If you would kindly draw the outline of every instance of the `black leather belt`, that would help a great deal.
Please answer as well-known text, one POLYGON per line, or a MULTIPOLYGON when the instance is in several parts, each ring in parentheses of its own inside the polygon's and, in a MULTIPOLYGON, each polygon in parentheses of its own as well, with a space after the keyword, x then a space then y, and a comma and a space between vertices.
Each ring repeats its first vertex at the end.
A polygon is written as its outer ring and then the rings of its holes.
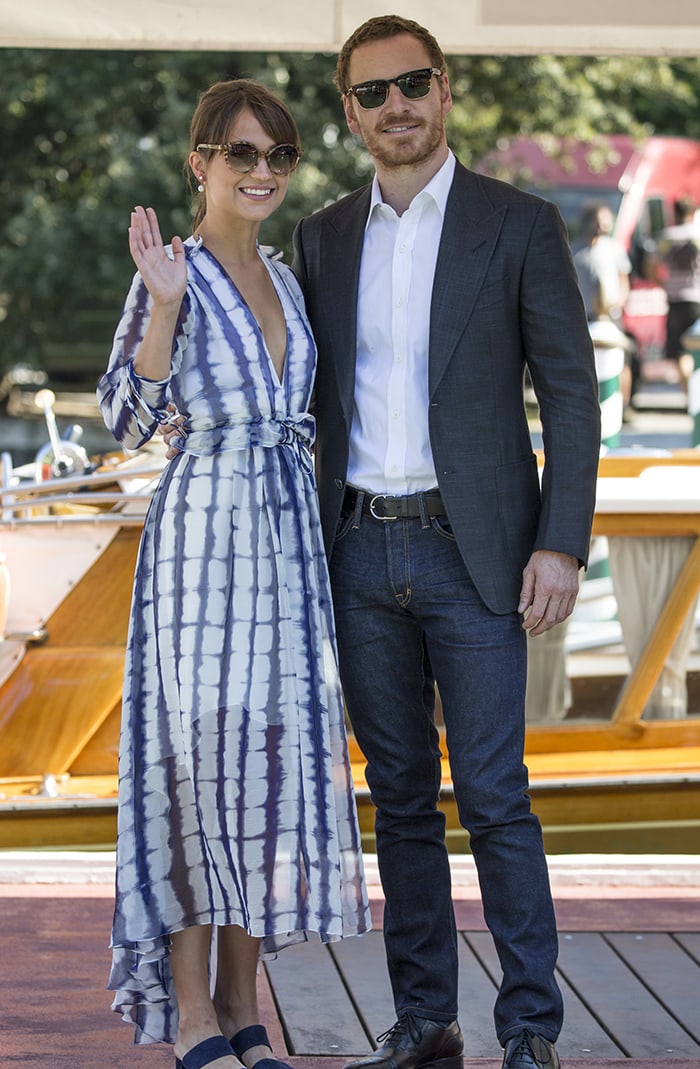
POLYGON ((362 498, 362 513, 382 521, 422 517, 421 502, 426 516, 431 517, 446 516, 439 488, 404 496, 395 496, 383 494, 375 494, 348 485, 345 491, 344 506, 349 509, 356 509, 358 498, 362 498))

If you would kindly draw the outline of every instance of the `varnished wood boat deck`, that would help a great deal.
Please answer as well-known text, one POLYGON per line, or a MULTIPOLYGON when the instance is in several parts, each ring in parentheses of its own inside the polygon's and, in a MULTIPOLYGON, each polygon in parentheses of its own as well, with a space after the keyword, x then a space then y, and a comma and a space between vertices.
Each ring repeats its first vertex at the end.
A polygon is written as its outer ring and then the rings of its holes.
MULTIPOLYGON (((542 822, 548 853, 700 853, 700 718, 693 716, 680 721, 643 723, 632 740, 603 723, 566 723, 553 728, 539 728, 528 732, 526 760, 529 767, 533 808, 542 822)), ((43 795, 41 774, 0 777, 0 849, 113 847, 116 838, 117 754, 119 710, 115 708, 78 758, 68 766, 51 763, 47 767, 57 770, 52 782, 57 797, 43 795), (94 764, 104 769, 100 774, 85 774, 94 764)), ((353 737, 349 736, 350 752, 364 851, 374 852, 374 812, 365 778, 365 762, 353 737)), ((468 837, 458 820, 447 760, 443 758, 441 806, 446 813, 448 846, 453 853, 469 852, 468 837)))
MULTIPOLYGON (((561 946, 559 976, 566 1004, 566 1024, 558 1045, 565 1069, 648 1069, 671 1063, 677 1069, 700 1068, 700 888, 577 888, 554 890, 561 946)), ((173 1060, 169 1047, 133 1048, 130 1028, 108 1012, 110 996, 105 990, 109 961, 107 945, 111 913, 111 888, 107 885, 88 886, 0 884, 0 1062, 15 1069, 107 1069, 172 1069, 173 1060)), ((295 1069, 339 1069, 347 1058, 371 1050, 371 1039, 394 1021, 381 943, 381 894, 371 888, 376 932, 329 947, 312 944, 291 948, 263 967, 258 980, 261 1011, 277 1049, 295 1069)), ((456 907, 460 938, 461 988, 460 1017, 465 1036, 465 1069, 499 1069, 502 1059, 493 1033, 492 1010, 499 970, 474 887, 456 890, 456 907)))
MULTIPOLYGON (((113 846, 116 828, 116 781, 123 664, 132 580, 139 535, 138 524, 121 526, 79 580, 69 584, 68 592, 41 625, 47 641, 25 645, 17 637, 6 647, 18 661, 0 689, 0 848, 113 846), (49 773, 56 798, 41 787, 49 773)), ((531 774, 533 807, 542 821, 548 852, 700 852, 700 717, 696 714, 670 722, 615 721, 613 710, 625 678, 605 679, 606 694, 598 687, 587 703, 580 701, 583 689, 572 671, 573 707, 561 725, 530 724, 527 736, 527 760, 531 774)), ((364 760, 351 738, 351 749, 364 849, 372 851, 374 812, 364 778, 364 760)), ((443 763, 443 798, 450 850, 459 853, 468 849, 467 837, 457 818, 447 762, 443 763)), ((630 474, 634 458, 614 458, 616 472, 630 474)), ((674 454, 677 463, 697 463, 698 452, 688 450, 685 459, 674 454)))

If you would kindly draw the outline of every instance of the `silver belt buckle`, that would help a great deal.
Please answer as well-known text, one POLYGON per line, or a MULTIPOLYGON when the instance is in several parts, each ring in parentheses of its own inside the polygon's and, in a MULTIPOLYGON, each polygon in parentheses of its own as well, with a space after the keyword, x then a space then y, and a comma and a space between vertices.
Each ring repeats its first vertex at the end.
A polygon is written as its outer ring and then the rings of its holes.
POLYGON ((381 516, 376 513, 374 509, 375 503, 380 499, 385 500, 394 495, 382 494, 376 494, 370 499, 368 508, 371 516, 376 519, 385 522, 396 520, 399 517, 393 516, 381 516))

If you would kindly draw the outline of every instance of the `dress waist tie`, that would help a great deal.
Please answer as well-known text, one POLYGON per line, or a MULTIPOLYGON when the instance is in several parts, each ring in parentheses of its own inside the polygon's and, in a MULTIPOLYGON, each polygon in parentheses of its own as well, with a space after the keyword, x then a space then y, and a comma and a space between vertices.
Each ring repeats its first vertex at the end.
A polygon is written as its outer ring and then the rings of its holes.
POLYGON ((292 446, 309 455, 315 436, 315 419, 309 412, 291 416, 264 418, 253 420, 227 420, 208 425, 186 422, 185 427, 187 432, 186 436, 173 442, 181 451, 200 456, 206 456, 230 450, 260 446, 266 448, 281 446, 292 446))

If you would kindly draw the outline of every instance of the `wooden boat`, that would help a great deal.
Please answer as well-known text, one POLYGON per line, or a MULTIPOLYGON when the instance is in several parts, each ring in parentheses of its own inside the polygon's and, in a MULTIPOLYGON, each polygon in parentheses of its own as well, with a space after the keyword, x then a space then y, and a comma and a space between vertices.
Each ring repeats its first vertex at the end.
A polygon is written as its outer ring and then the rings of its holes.
MULTIPOLYGON (((124 651, 133 574, 142 521, 154 482, 166 460, 162 446, 131 457, 115 457, 103 467, 47 479, 6 478, 0 493, 0 552, 4 557, 0 622, 0 848, 113 846, 116 832, 117 755, 124 651)), ((700 847, 700 717, 665 722, 641 720, 644 703, 662 667, 674 627, 700 587, 700 506, 695 510, 677 514, 673 529, 667 517, 613 512, 595 517, 600 531, 691 533, 697 538, 679 587, 672 591, 662 625, 626 684, 609 719, 528 727, 527 760, 531 775, 533 806, 541 818, 549 852, 697 852, 700 847)), ((351 737, 351 750, 364 844, 373 848, 373 809, 365 781, 362 755, 351 737)), ((451 850, 468 851, 468 837, 458 823, 445 751, 442 792, 451 850)), ((644 464, 641 458, 601 461, 601 476, 634 478, 644 464)), ((673 454, 666 462, 699 464, 697 450, 673 454)))
POLYGON ((133 456, 115 454, 95 469, 77 445, 58 439, 50 401, 47 416, 50 441, 33 464, 14 470, 4 457, 4 485, 0 491, 0 847, 114 843, 118 735, 126 635, 134 569, 143 518, 156 480, 166 461, 162 443, 133 456))

